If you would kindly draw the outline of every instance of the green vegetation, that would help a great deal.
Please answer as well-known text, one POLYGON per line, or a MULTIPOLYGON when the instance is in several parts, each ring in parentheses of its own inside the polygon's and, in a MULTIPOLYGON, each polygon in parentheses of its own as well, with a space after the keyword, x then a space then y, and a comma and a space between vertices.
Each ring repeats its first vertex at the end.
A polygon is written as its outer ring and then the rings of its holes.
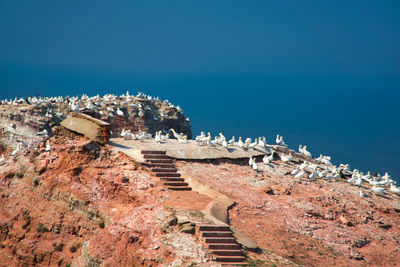
POLYGON ((74 253, 74 252, 78 251, 77 250, 76 246, 71 246, 70 248, 70 252, 74 253))
POLYGON ((61 244, 56 245, 54 249, 56 251, 62 252, 61 251, 63 250, 64 244, 61 243, 61 244))
POLYGON ((22 227, 24 229, 26 229, 31 223, 31 217, 28 215, 24 215, 24 217, 23 217, 26 222, 25 223, 22 227))
POLYGON ((99 223, 99 227, 103 229, 105 227, 105 223, 103 221, 99 223))
POLYGON ((19 178, 23 178, 24 174, 20 173, 18 173, 15 175, 19 178))
POLYGON ((252 258, 248 259, 248 262, 249 266, 255 267, 259 266, 263 266, 264 265, 265 267, 265 262, 261 260, 257 259, 250 259, 252 258))
POLYGON ((42 233, 49 232, 49 229, 41 223, 39 223, 37 230, 38 232, 42 233))

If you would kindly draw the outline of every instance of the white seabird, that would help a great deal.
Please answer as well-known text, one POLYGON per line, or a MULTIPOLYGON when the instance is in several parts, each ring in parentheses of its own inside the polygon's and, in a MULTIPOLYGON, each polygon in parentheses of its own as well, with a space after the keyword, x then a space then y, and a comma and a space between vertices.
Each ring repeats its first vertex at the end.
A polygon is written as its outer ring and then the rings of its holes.
POLYGON ((263 158, 263 163, 266 164, 270 163, 273 159, 274 157, 274 153, 276 152, 272 152, 268 157, 266 154, 263 158))
POLYGON ((255 160, 252 162, 252 168, 256 171, 258 172, 258 165, 255 160))
POLYGON ((307 146, 304 146, 302 150, 302 154, 307 157, 310 157, 311 159, 312 156, 310 152, 308 151, 307 150, 307 146))
POLYGON ((385 193, 385 189, 376 185, 375 184, 372 188, 372 191, 377 195, 384 195, 385 193))
POLYGON ((49 140, 47 140, 46 144, 45 151, 48 152, 51 150, 51 146, 49 140))
POLYGON ((400 188, 396 186, 392 183, 391 184, 389 190, 394 193, 399 194, 400 194, 400 188))
POLYGON ((249 161, 249 166, 252 166, 253 164, 253 158, 254 157, 250 156, 249 161))

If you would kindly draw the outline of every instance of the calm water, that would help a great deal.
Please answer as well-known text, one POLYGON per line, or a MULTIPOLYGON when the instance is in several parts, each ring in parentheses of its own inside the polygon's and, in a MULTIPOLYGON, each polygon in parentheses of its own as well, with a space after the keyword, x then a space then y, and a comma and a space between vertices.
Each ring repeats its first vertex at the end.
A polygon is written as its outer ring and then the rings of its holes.
POLYGON ((374 77, 318 76, 267 76, 255 75, 195 76, 159 76, 155 75, 151 77, 130 75, 94 75, 34 73, 29 72, 16 74, 11 72, 0 75, 0 98, 38 94, 47 96, 56 95, 73 95, 85 93, 91 95, 109 93, 121 94, 129 90, 132 94, 140 90, 147 94, 170 100, 173 104, 180 105, 192 123, 192 130, 195 135, 203 131, 209 131, 215 134, 222 132, 229 137, 233 135, 253 138, 264 135, 270 143, 274 142, 277 133, 283 135, 287 144, 292 148, 297 148, 299 144, 306 144, 313 155, 317 156, 321 153, 332 157, 334 163, 349 163, 352 168, 381 173, 387 171, 399 181, 400 169, 400 79, 395 77, 374 77))

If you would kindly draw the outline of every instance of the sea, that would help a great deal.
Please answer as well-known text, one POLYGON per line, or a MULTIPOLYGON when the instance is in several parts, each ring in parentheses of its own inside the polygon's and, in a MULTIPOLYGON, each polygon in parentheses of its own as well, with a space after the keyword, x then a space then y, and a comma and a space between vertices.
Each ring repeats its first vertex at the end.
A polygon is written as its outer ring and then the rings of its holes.
POLYGON ((128 74, 36 73, 10 73, 0 75, 0 99, 34 95, 48 96, 89 94, 89 96, 108 93, 121 94, 125 93, 136 94, 140 91, 146 94, 168 100, 182 108, 186 116, 190 118, 193 135, 198 135, 201 131, 210 132, 215 135, 221 132, 228 138, 232 136, 243 138, 265 136, 268 143, 274 144, 276 134, 282 135, 289 148, 297 149, 299 145, 307 145, 309 151, 315 156, 322 154, 331 156, 333 164, 348 163, 352 169, 356 168, 362 171, 383 174, 387 171, 400 184, 400 77, 391 75, 384 76, 316 75, 215 74, 128 74))

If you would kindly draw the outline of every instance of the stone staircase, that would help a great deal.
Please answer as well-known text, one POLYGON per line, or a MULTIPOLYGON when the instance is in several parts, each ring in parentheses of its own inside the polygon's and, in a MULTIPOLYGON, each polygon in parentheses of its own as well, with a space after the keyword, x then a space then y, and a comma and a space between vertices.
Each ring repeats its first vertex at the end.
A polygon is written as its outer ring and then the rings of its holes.
POLYGON ((154 176, 162 181, 164 186, 166 186, 168 190, 181 191, 190 191, 191 189, 185 181, 177 171, 177 170, 172 159, 167 155, 165 151, 158 151, 142 150, 141 153, 145 159, 146 165, 150 167, 152 171, 154 176))
MULTIPOLYGON (((237 242, 229 226, 225 225, 205 224, 196 226, 196 231, 199 238, 203 241, 204 245, 208 248, 212 255, 212 260, 217 262, 223 266, 248 266, 245 256, 240 246, 237 242)), ((184 191, 188 191, 192 190, 177 171, 173 159, 166 155, 166 151, 158 151, 142 150, 141 153, 145 161, 145 165, 149 166, 153 173, 154 177, 160 179, 169 190, 184 191)))
POLYGON ((197 234, 210 251, 212 254, 212 259, 217 262, 224 266, 248 266, 245 255, 243 253, 239 244, 237 244, 236 240, 229 226, 208 224, 197 225, 197 234))

